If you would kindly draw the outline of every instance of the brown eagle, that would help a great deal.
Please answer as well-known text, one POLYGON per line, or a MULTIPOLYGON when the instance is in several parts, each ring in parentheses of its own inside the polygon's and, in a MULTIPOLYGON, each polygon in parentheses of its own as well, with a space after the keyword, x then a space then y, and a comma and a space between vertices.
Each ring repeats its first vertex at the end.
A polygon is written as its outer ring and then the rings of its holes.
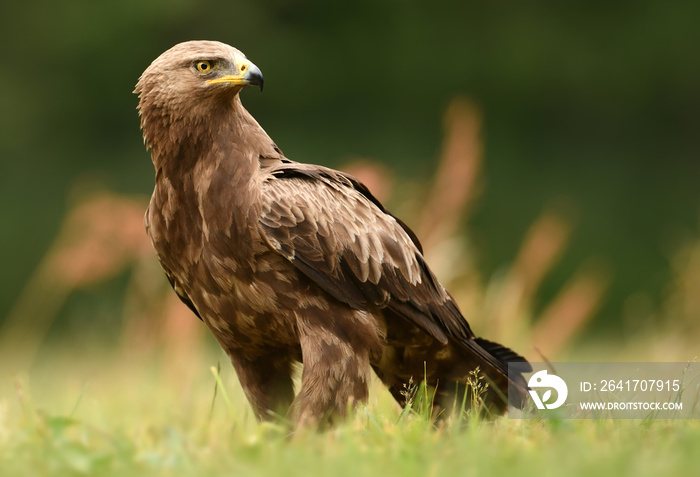
MULTIPOLYGON (((317 423, 331 415, 343 415, 351 404, 367 399, 372 368, 401 405, 406 400, 405 385, 412 378, 436 386, 436 406, 449 407, 455 392, 477 366, 496 389, 487 398, 503 409, 509 381, 506 362, 525 360, 508 348, 475 336, 453 299, 426 265, 419 241, 410 229, 382 206, 361 182, 347 174, 321 166, 298 163, 287 158, 240 102, 239 93, 246 85, 264 86, 262 72, 239 51, 221 42, 193 41, 178 44, 162 54, 144 72, 136 85, 143 136, 156 170, 155 187, 144 221, 160 263, 179 298, 207 325, 230 358, 245 393, 259 419, 289 411, 300 424, 317 423), (294 396, 292 373, 294 362, 303 362, 300 392, 294 396)), ((523 386, 520 376, 510 378, 523 386)))

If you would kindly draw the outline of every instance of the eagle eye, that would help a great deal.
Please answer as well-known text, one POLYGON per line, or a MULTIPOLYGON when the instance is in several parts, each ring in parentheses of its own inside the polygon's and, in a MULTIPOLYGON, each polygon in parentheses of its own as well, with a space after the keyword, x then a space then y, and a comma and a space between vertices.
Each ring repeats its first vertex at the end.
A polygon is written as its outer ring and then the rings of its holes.
POLYGON ((212 65, 210 61, 202 60, 196 62, 195 66, 198 72, 203 73, 208 73, 212 70, 212 65))

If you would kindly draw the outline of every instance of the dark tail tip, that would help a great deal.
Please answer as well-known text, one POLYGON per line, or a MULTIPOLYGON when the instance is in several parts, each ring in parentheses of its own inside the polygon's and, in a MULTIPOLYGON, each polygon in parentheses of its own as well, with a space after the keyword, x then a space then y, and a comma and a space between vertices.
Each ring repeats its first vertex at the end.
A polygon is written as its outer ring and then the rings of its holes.
MULTIPOLYGON (((485 350, 506 366, 510 362, 528 363, 526 359, 509 348, 494 342, 481 338, 475 338, 476 343, 485 350)), ((525 371, 530 371, 533 369, 528 365, 525 367, 520 367, 525 371)))

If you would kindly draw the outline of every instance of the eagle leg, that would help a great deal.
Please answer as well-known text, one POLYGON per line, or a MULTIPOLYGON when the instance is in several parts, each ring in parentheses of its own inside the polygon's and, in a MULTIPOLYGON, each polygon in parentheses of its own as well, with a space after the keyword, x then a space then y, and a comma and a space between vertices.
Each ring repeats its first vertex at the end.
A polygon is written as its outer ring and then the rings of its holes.
POLYGON ((332 310, 329 317, 328 311, 322 313, 318 310, 305 310, 304 316, 297 319, 297 323, 302 353, 303 365, 301 388, 292 406, 292 412, 300 426, 319 425, 329 422, 336 418, 344 418, 351 407, 367 399, 371 376, 370 357, 375 352, 380 339, 380 333, 371 317, 368 313, 338 307, 332 310))
POLYGON ((283 352, 275 353, 270 351, 261 357, 253 359, 230 350, 228 353, 241 385, 246 396, 259 420, 271 421, 286 415, 294 399, 294 393, 292 377, 292 358, 283 352))

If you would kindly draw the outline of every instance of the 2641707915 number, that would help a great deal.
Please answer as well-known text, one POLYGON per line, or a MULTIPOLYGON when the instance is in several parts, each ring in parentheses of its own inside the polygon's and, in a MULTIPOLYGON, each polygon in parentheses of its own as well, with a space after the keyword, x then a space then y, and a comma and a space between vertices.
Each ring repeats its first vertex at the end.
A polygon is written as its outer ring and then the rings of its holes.
POLYGON ((670 380, 657 380, 651 379, 643 380, 635 379, 633 380, 601 380, 599 391, 604 392, 626 391, 627 392, 640 392, 655 391, 660 392, 665 391, 672 392, 670 391, 678 392, 680 389, 680 379, 670 380))

